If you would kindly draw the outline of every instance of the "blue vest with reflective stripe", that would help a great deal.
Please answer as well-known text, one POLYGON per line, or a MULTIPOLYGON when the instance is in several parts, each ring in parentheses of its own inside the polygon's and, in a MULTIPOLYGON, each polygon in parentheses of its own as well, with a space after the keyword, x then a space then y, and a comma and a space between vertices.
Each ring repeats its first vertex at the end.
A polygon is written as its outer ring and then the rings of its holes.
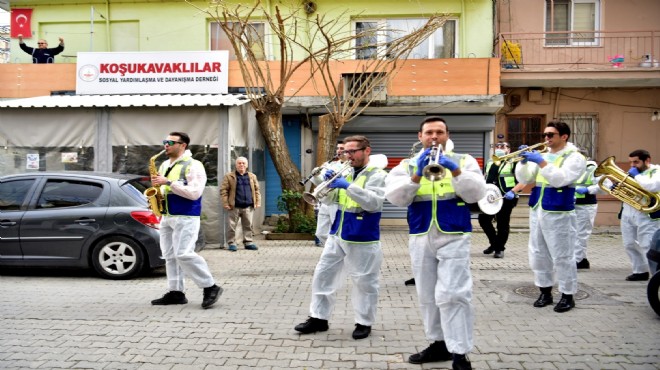
MULTIPOLYGON (((202 201, 202 197, 196 200, 191 200, 172 193, 169 186, 163 184, 165 197, 165 213, 168 215, 201 216, 202 201)), ((171 181, 181 181, 185 184, 187 184, 186 174, 193 159, 189 157, 176 162, 167 174, 167 178, 171 181)), ((163 173, 164 167, 161 168, 161 173, 163 173)))
MULTIPOLYGON (((407 218, 411 235, 423 234, 428 233, 433 224, 441 231, 445 233, 464 233, 473 231, 470 219, 470 211, 468 205, 460 198, 456 194, 451 182, 452 176, 451 171, 446 170, 444 179, 432 182, 422 177, 420 181, 420 186, 412 202, 408 207, 407 218)), ((460 166, 464 159, 464 155, 452 153, 444 153, 443 155, 453 162, 460 166)), ((409 173, 415 173, 417 166, 409 160, 409 173)))
MULTIPOLYGON (((380 222, 382 211, 372 212, 368 212, 362 209, 360 205, 348 196, 345 189, 338 189, 338 200, 339 208, 329 234, 338 236, 343 240, 350 242, 363 243, 375 242, 380 240, 380 222)), ((353 174, 347 175, 346 180, 356 186, 364 188, 365 184, 370 177, 378 171, 383 171, 375 167, 367 167, 359 173, 354 181, 353 174)))
MULTIPOLYGON (((536 185, 532 190, 529 201, 529 206, 535 208, 540 203, 543 210, 550 211, 570 211, 574 210, 575 198, 575 188, 573 184, 558 188, 551 187, 547 180, 541 174, 540 168, 536 179, 536 185)), ((565 158, 574 152, 573 150, 568 150, 560 156, 556 158, 553 164, 558 167, 562 167, 565 158)))

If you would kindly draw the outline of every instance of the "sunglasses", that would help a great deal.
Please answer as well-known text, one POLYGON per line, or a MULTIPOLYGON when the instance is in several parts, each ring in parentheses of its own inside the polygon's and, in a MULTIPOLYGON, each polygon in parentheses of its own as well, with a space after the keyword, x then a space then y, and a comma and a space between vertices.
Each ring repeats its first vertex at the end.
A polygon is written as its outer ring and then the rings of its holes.
POLYGON ((341 153, 344 155, 354 155, 356 152, 361 151, 367 149, 365 148, 357 148, 359 149, 345 150, 341 153))
POLYGON ((163 140, 163 145, 173 146, 175 144, 182 144, 183 142, 171 140, 163 140))
POLYGON ((43 43, 39 42, 36 44, 39 44, 42 45, 40 44, 47 45, 47 43, 43 43))
POLYGON ((555 136, 556 133, 552 132, 546 132, 548 133, 543 133, 542 136, 543 137, 551 138, 555 136))

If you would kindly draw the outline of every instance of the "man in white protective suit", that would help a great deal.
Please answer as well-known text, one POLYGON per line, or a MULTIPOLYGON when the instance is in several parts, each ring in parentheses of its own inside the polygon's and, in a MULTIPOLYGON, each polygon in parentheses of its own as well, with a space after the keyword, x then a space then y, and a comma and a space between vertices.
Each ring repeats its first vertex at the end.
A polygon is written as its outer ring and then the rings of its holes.
MULTIPOLYGON (((327 204, 321 202, 318 207, 317 222, 317 226, 315 234, 317 241, 316 246, 323 247, 328 238, 328 234, 337 212, 338 207, 337 203, 327 204)), ((325 166, 323 171, 322 171, 311 179, 311 182, 315 185, 321 184, 327 171, 338 172, 344 165, 344 158, 343 154, 344 146, 343 142, 338 142, 336 145, 336 154, 332 161, 325 166)))
POLYGON ((409 362, 415 364, 453 360, 452 369, 472 369, 467 355, 473 348, 473 335, 474 315, 472 301, 472 280, 470 270, 470 245, 472 228, 468 203, 476 203, 486 195, 486 184, 476 159, 469 155, 445 151, 435 159, 431 153, 447 146, 449 131, 446 121, 439 117, 428 117, 421 123, 418 138, 424 147, 416 156, 403 161, 390 172, 386 179, 386 198, 394 205, 408 207, 409 247, 414 278, 427 340, 433 342, 429 347, 409 357, 409 362), (444 168, 444 177, 433 182, 424 175, 424 168, 432 162, 444 168))
POLYGON ((552 291, 555 271, 558 283, 558 290, 562 295, 560 300, 554 307, 554 312, 567 312, 575 306, 573 295, 577 292, 577 268, 574 255, 575 247, 573 241, 577 238, 575 204, 575 182, 584 174, 586 167, 586 160, 573 144, 569 143, 570 129, 566 122, 552 121, 547 124, 543 136, 548 151, 544 153, 535 150, 522 152, 523 161, 515 170, 517 181, 526 184, 534 184, 529 200, 530 211, 529 218, 530 231, 528 245, 529 263, 535 277, 535 284, 541 292, 539 297, 532 306, 540 308, 553 303, 552 291))
POLYGON ((163 297, 152 301, 152 305, 161 305, 184 304, 188 302, 184 292, 184 276, 190 277, 198 287, 203 288, 202 308, 208 309, 216 302, 224 290, 217 286, 205 260, 195 252, 195 245, 199 233, 203 191, 206 183, 207 177, 202 163, 192 158, 192 154, 188 149, 190 138, 185 132, 171 132, 163 142, 168 159, 162 163, 157 176, 152 176, 151 181, 153 185, 160 186, 164 200, 164 210, 160 226, 160 244, 163 257, 166 262, 166 270, 168 291, 163 297))
POLYGON ((341 286, 347 274, 352 280, 352 294, 351 299, 354 311, 355 328, 351 336, 356 340, 368 337, 376 318, 376 310, 378 301, 380 269, 383 258, 380 239, 380 222, 384 198, 384 183, 386 172, 382 170, 388 164, 385 155, 371 155, 370 141, 365 136, 351 136, 344 139, 344 152, 347 161, 351 164, 341 176, 335 177, 332 171, 326 171, 326 181, 334 177, 328 187, 333 188, 322 201, 326 203, 338 202, 339 207, 327 241, 316 267, 313 277, 309 319, 295 326, 295 330, 303 334, 326 331, 329 327, 328 323, 336 302, 336 292, 341 286))

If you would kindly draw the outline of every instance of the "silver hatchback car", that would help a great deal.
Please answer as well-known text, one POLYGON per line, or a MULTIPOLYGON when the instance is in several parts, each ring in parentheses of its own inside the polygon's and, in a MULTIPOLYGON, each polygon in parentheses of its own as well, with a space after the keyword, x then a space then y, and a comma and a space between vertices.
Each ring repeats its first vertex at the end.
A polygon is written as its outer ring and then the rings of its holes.
POLYGON ((101 277, 109 279, 128 279, 136 277, 145 269, 153 269, 164 265, 159 244, 159 220, 149 209, 143 192, 149 184, 148 179, 138 175, 86 172, 35 172, 0 177, 0 266, 27 267, 56 267, 93 268, 101 277))

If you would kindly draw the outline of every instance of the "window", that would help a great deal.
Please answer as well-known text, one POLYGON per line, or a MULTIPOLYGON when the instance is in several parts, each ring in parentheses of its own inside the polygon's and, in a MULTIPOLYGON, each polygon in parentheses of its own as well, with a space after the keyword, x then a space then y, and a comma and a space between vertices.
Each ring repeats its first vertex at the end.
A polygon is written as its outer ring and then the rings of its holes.
MULTIPOLYGON (((249 45, 252 52, 258 60, 266 60, 265 45, 265 27, 264 23, 249 23, 246 30, 243 31, 239 29, 240 23, 234 22, 230 22, 226 24, 237 33, 242 34, 248 34, 250 39, 245 42, 249 45)), ((236 60, 236 54, 232 45, 227 35, 219 24, 218 22, 211 22, 211 50, 229 50, 229 60, 236 60)), ((243 56, 246 56, 246 51, 243 47, 243 56)))
POLYGON ((20 210, 25 200, 26 195, 34 183, 34 179, 10 181, 0 183, 0 211, 20 210))
MULTIPOLYGON (((427 20, 422 18, 416 19, 392 19, 370 20, 361 20, 355 22, 355 32, 358 37, 356 41, 356 59, 367 59, 384 56, 386 46, 393 40, 401 37, 423 26, 427 20)), ((456 20, 447 20, 445 24, 411 51, 408 59, 419 59, 452 58, 456 57, 456 20)))
POLYGON ((571 130, 571 134, 569 141, 571 142, 579 148, 585 150, 591 159, 595 159, 597 154, 596 152, 597 134, 597 115, 589 113, 562 113, 560 116, 560 120, 568 124, 571 130))
POLYGON ((543 115, 534 115, 524 116, 520 116, 507 116, 507 140, 511 146, 511 151, 516 151, 520 145, 531 145, 539 143, 543 141, 541 137, 545 126, 545 120, 543 115))
POLYGON ((600 0, 546 0, 546 32, 571 31, 575 31, 568 33, 558 33, 548 34, 545 41, 546 45, 570 45, 577 46, 597 44, 597 36, 596 32, 599 28, 599 20, 600 0))
POLYGON ((46 184, 40 197, 37 204, 37 208, 54 208, 80 206, 94 202, 101 194, 103 190, 102 184, 85 182, 62 180, 49 180, 46 184))

